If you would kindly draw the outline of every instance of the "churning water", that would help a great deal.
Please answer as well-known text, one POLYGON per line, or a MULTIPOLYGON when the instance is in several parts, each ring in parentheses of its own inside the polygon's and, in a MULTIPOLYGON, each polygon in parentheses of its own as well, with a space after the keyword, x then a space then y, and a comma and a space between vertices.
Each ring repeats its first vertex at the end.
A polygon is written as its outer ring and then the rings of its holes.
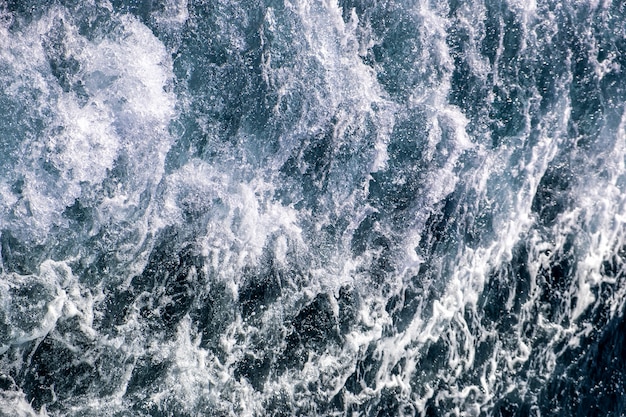
POLYGON ((626 6, 622 0, 409 0, 401 2, 379 0, 0 0, 0 416, 623 416, 626 411, 626 6))

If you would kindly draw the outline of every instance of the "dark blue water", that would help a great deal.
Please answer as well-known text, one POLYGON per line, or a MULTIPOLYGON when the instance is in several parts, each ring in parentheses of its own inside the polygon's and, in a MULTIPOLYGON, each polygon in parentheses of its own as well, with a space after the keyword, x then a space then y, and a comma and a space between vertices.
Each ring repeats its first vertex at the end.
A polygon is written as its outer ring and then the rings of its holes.
POLYGON ((511 416, 622 416, 626 414, 626 159, 626 2, 602 0, 525 1, 233 0, 0 0, 0 416, 511 416))

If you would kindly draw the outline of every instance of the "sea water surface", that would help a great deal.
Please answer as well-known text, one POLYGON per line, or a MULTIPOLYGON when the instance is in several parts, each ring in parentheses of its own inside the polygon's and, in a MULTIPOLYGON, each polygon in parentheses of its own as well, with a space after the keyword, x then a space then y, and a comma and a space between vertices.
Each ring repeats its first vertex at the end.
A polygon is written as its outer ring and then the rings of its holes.
POLYGON ((103 416, 623 416, 626 412, 626 3, 620 0, 0 0, 0 417, 103 416))

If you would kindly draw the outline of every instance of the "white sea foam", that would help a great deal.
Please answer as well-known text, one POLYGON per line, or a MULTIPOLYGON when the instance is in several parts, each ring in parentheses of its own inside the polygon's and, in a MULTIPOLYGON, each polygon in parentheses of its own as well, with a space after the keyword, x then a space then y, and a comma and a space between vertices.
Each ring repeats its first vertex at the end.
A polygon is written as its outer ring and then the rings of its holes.
POLYGON ((23 392, 15 391, 0 391, 0 416, 5 417, 48 417, 49 415, 46 411, 45 407, 38 412, 34 410, 27 400, 25 395, 23 392))
POLYGON ((5 353, 11 346, 20 346, 32 341, 44 338, 55 328, 59 320, 77 317, 80 324, 78 330, 91 339, 97 337, 97 331, 93 329, 94 313, 94 304, 98 299, 98 295, 92 294, 91 290, 83 288, 78 282, 65 262, 59 262, 48 260, 42 263, 38 274, 33 276, 23 276, 16 274, 5 274, 0 277, 0 297, 6 322, 10 329, 9 333, 3 336, 0 347, 0 352, 5 353))
POLYGON ((2 211, 12 217, 10 222, 5 214, 0 221, 4 228, 23 241, 43 242, 52 227, 65 227, 66 221, 60 214, 78 198, 88 206, 115 169, 125 171, 126 175, 115 182, 117 186, 103 202, 101 207, 102 221, 116 221, 115 217, 138 204, 142 192, 155 186, 162 174, 164 159, 171 143, 167 128, 170 118, 174 115, 174 96, 164 90, 172 77, 171 61, 164 47, 145 26, 132 17, 119 17, 119 31, 107 37, 90 40, 81 35, 69 16, 62 8, 53 8, 47 13, 20 32, 10 33, 5 30, 0 47, 3 65, 7 67, 8 87, 4 92, 12 102, 24 104, 30 113, 25 116, 42 124, 44 128, 35 135, 26 135, 15 158, 12 175, 5 177, 3 181, 23 181, 20 197, 6 191, 12 184, 3 183, 2 211), (77 72, 59 76, 73 78, 75 85, 84 85, 84 91, 65 91, 51 69, 48 59, 76 61, 77 72), (46 47, 48 43, 55 44, 51 53, 46 47), (64 50, 57 56, 54 48, 64 50))
POLYGON ((205 231, 201 240, 202 252, 213 269, 221 278, 238 281, 238 273, 244 266, 256 264, 263 252, 273 240, 279 259, 284 261, 288 253, 292 253, 305 249, 296 211, 268 199, 271 195, 272 189, 271 185, 258 180, 248 183, 233 180, 233 176, 202 161, 193 160, 166 178, 163 200, 158 209, 159 219, 154 226, 163 227, 174 224, 183 224, 186 219, 194 218, 205 231))
MULTIPOLYGON (((50 336, 78 352, 70 337, 54 330, 59 323, 78 322, 71 330, 98 352, 110 352, 114 385, 102 399, 90 392, 67 408, 74 414, 123 414, 138 403, 148 412, 220 413, 243 416, 263 415, 272 401, 284 400, 293 413, 315 412, 338 395, 345 406, 373 413, 383 395, 393 395, 398 415, 427 414, 427 407, 440 406, 442 415, 482 415, 509 393, 536 403, 539 385, 550 379, 566 347, 576 348, 595 331, 585 318, 593 306, 609 305, 607 321, 623 312, 626 289, 620 287, 621 276, 605 272, 606 265, 625 245, 624 146, 626 112, 618 128, 604 127, 595 148, 570 150, 573 104, 568 95, 575 78, 569 68, 553 80, 557 98, 552 101, 531 87, 519 112, 520 129, 499 138, 488 132, 499 89, 507 96, 520 85, 508 85, 503 20, 495 23, 499 38, 492 58, 480 51, 487 36, 487 5, 473 2, 460 6, 452 17, 447 6, 422 2, 396 10, 394 5, 381 6, 385 19, 399 19, 416 31, 401 52, 409 91, 396 92, 384 82, 384 59, 370 56, 388 36, 402 38, 393 25, 376 32, 367 12, 342 11, 336 3, 295 0, 259 13, 261 78, 277 96, 271 117, 289 127, 278 131, 278 149, 263 154, 265 137, 242 124, 226 139, 238 144, 217 157, 199 153, 164 174, 163 162, 173 140, 166 128, 175 115, 171 53, 138 18, 117 14, 109 2, 102 3, 116 28, 106 36, 85 37, 66 10, 54 7, 23 29, 0 29, 0 78, 7 86, 0 105, 24 104, 27 120, 42 123, 42 134, 34 135, 23 125, 21 149, 0 157, 0 164, 16 168, 0 180, 0 228, 23 242, 46 243, 71 222, 62 213, 77 200, 94 211, 94 224, 83 238, 100 238, 107 257, 133 264, 110 279, 125 283, 122 288, 76 276, 74 271, 96 263, 94 254, 56 252, 31 274, 1 273, 0 306, 11 329, 0 341, 0 354, 50 336), (550 168, 565 167, 581 178, 585 170, 562 162, 564 148, 575 163, 603 162, 602 175, 566 184, 567 203, 544 225, 533 203, 550 168), (451 104, 456 60, 465 60, 471 73, 488 91, 488 110, 482 119, 451 104), (204 266, 191 265, 180 279, 175 261, 164 260, 157 272, 143 269, 161 231, 173 229, 204 266), (422 138, 409 146, 420 146, 419 174, 412 178, 395 165, 396 125, 408 120, 422 138), (396 211, 376 202, 375 186, 376 179, 402 188, 411 180, 407 207, 396 211), (244 313, 245 287, 267 278, 280 287, 254 297, 273 299, 260 312, 244 313), (338 340, 293 353, 287 337, 305 338, 308 330, 338 340), (321 296, 328 297, 329 324, 297 316, 321 296), (317 139, 329 142, 322 156, 329 164, 315 173, 303 154, 317 139), (162 325, 164 306, 187 299, 194 303, 178 321, 162 325), (214 302, 220 335, 192 314, 206 302, 214 302), (359 294, 350 323, 338 323, 344 312, 340 294, 347 289, 359 294), (242 363, 248 359, 271 361, 267 379, 246 374, 242 363), (468 32, 465 56, 450 48, 452 28, 468 32), (572 266, 572 274, 550 288, 551 269, 560 262, 572 266), (75 72, 60 77, 52 68, 51 60, 78 63, 75 72), (109 296, 119 290, 130 299, 122 314, 109 296), (166 294, 177 278, 194 294, 166 294), (110 329, 98 329, 108 313, 120 315, 110 329), (162 373, 138 393, 143 373, 162 373), (290 352, 301 366, 279 371, 290 352), (609 300, 596 296, 601 285, 614 287, 609 300), (447 229, 437 233, 436 214, 444 216, 447 229), (354 249, 357 233, 366 234, 361 252, 354 249), (315 202, 307 201, 305 181, 311 181, 315 202), (216 302, 221 290, 229 303, 216 302), (552 307, 546 294, 559 301, 552 307)), ((519 28, 518 59, 528 58, 550 42, 536 33, 558 34, 554 14, 543 14, 542 3, 510 1, 505 4, 519 28)), ((193 17, 185 0, 165 2, 150 18, 155 27, 178 35, 193 17)), ((0 409, 21 416, 48 416, 45 407, 37 414, 20 391, 0 392, 0 409)), ((247 49, 245 31, 230 33, 229 15, 218 18, 233 56, 247 49)), ((619 70, 614 54, 603 61, 590 59, 598 81, 619 70)), ((241 16, 241 28, 250 16, 241 16)))

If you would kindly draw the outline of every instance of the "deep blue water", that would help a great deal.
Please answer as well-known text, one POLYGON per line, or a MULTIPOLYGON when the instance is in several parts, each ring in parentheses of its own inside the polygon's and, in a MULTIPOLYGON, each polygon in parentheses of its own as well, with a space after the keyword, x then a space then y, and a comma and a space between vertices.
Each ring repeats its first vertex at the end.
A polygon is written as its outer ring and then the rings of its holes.
POLYGON ((0 417, 87 416, 626 416, 626 35, 626 3, 618 0, 470 0, 464 1, 282 0, 0 0, 0 417))

